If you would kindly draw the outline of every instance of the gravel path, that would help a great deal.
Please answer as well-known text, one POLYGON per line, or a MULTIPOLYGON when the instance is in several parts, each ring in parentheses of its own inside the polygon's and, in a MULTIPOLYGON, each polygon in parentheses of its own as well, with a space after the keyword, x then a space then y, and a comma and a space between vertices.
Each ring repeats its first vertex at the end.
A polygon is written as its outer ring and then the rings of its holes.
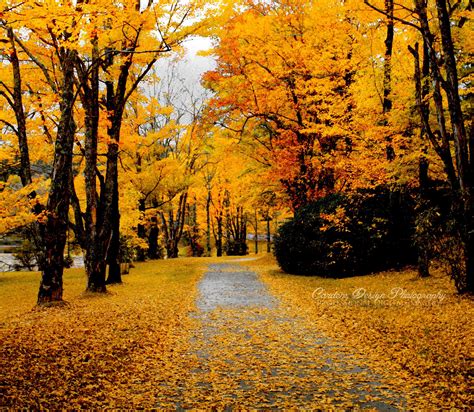
POLYGON ((349 348, 335 344, 301 319, 289 314, 276 297, 272 296, 256 274, 237 263, 212 264, 199 284, 198 312, 196 316, 199 325, 194 336, 192 344, 197 360, 197 366, 192 372, 193 380, 189 384, 196 404, 208 405, 227 410, 251 408, 279 410, 291 408, 308 409, 372 409, 390 411, 402 409, 403 399, 391 391, 364 364, 364 360, 349 348))

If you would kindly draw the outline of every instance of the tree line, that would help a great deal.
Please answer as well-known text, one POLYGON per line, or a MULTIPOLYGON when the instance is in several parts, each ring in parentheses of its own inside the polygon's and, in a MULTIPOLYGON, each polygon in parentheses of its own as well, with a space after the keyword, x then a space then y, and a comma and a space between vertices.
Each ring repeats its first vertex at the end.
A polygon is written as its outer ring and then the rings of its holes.
POLYGON ((70 229, 84 255, 88 291, 105 292, 107 283, 121 282, 121 260, 177 256, 184 239, 191 255, 210 255, 214 247, 217 254, 246 254, 248 232, 265 233, 269 241, 271 225, 325 196, 387 187, 394 191, 407 190, 417 199, 419 274, 426 276, 435 253, 426 246, 436 241, 428 238, 431 226, 450 225, 449 233, 440 230, 436 240, 452 239, 460 250, 452 267, 460 291, 474 290, 472 66, 469 38, 472 30, 471 1, 424 0, 310 1, 297 0, 200 3, 172 1, 110 4, 97 0, 66 3, 3 2, 0 22, 2 29, 0 86, 3 132, 0 160, 2 169, 0 228, 5 233, 28 227, 28 237, 35 240, 42 277, 37 303, 61 301, 64 252, 70 229), (206 94, 190 91, 171 63, 165 77, 157 72, 156 64, 180 48, 184 40, 196 34, 211 37, 217 67, 202 76, 206 94), (433 213, 441 198, 447 199, 449 212, 438 225, 433 213))

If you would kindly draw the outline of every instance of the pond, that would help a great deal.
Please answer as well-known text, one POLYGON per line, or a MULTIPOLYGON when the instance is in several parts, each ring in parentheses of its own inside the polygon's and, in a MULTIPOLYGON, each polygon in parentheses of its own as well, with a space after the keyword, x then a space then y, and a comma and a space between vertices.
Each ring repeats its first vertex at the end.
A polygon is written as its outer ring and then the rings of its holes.
MULTIPOLYGON (((13 254, 7 253, 0 253, 0 272, 8 272, 16 270, 15 266, 19 264, 19 263, 15 258, 13 254)), ((84 267, 83 256, 73 256, 73 263, 72 267, 76 268, 80 267, 84 267)))

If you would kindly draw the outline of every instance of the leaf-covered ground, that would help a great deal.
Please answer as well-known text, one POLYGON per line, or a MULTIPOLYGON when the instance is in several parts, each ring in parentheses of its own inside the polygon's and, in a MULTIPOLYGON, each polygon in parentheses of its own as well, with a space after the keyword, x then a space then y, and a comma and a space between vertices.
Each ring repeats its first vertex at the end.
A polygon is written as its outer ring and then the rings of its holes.
POLYGON ((297 409, 366 409, 395 410, 404 404, 403 395, 397 393, 366 366, 364 359, 352 350, 329 339, 301 318, 288 311, 278 298, 271 295, 255 273, 240 265, 225 263, 211 266, 199 286, 200 292, 195 316, 197 320, 192 347, 197 363, 192 375, 192 381, 188 382, 182 404, 185 409, 203 407, 221 410, 275 409, 280 410, 297 409))
POLYGON ((266 257, 248 265, 259 272, 272 293, 282 299, 294 316, 303 318, 322 333, 361 354, 372 371, 385 377, 386 381, 406 394, 407 408, 424 410, 449 409, 474 410, 473 377, 474 329, 473 325, 474 303, 472 297, 462 297, 456 294, 455 289, 450 280, 438 270, 433 270, 433 276, 427 279, 419 279, 415 270, 391 271, 367 276, 336 280, 288 275, 279 270, 272 258, 266 257))
POLYGON ((232 262, 214 259, 180 259, 139 264, 124 280, 126 284, 112 287, 106 296, 84 294, 84 273, 80 270, 68 270, 65 277, 65 306, 32 310, 39 275, 28 273, 0 274, 0 375, 1 406, 58 409, 105 407, 177 409, 320 409, 325 410, 356 409, 469 409, 473 401, 468 392, 473 337, 472 330, 473 301, 456 296, 448 280, 439 275, 424 281, 414 279, 414 272, 387 273, 343 280, 329 280, 285 275, 279 271, 269 256, 255 261, 232 262), (445 298, 413 302, 413 297, 389 298, 388 293, 394 286, 424 294, 440 291, 445 298), (341 298, 361 287, 373 293, 364 297, 341 298))
POLYGON ((2 393, 0 405, 12 407, 44 408, 115 407, 132 408, 155 405, 159 397, 166 395, 162 387, 177 391, 187 369, 183 356, 188 341, 189 321, 188 313, 194 306, 197 283, 206 265, 206 259, 180 259, 179 263, 170 261, 140 264, 128 275, 124 277, 124 284, 110 287, 106 296, 84 294, 85 282, 83 270, 68 270, 65 276, 65 298, 67 306, 31 310, 34 302, 39 280, 38 275, 29 273, 6 273, 0 275, 1 336, 0 362, 1 366, 0 389, 2 393))

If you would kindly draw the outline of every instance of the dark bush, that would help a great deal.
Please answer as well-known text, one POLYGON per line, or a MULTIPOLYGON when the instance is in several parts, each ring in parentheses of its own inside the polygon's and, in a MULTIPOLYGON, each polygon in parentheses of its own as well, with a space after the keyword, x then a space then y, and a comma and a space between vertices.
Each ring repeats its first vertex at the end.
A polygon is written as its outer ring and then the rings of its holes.
POLYGON ((331 195, 298 210, 293 219, 282 225, 275 239, 274 252, 280 267, 287 273, 333 277, 340 277, 363 274, 376 271, 399 267, 416 262, 416 251, 413 245, 414 217, 414 210, 410 197, 399 192, 392 192, 382 189, 375 191, 360 192, 350 196, 338 195, 331 195))
POLYGON ((243 256, 247 254, 248 252, 248 247, 245 239, 240 239, 236 240, 232 239, 229 239, 226 243, 225 247, 225 251, 228 256, 243 256))

